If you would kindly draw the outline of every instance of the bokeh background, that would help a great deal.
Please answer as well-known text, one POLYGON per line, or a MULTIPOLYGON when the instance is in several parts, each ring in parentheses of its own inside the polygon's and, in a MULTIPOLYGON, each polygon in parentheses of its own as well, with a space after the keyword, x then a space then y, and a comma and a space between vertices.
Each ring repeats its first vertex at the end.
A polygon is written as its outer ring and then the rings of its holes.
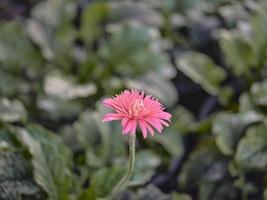
POLYGON ((155 136, 144 140, 138 132, 136 168, 129 188, 117 199, 132 200, 267 200, 267 67, 267 0, 85 0, 1 0, 0 7, 0 200, 92 200, 105 198, 125 172, 128 152, 127 136, 122 136, 119 122, 103 124, 100 119, 107 111, 101 104, 102 99, 113 95, 126 88, 142 90, 157 97, 173 116, 171 126, 155 136))

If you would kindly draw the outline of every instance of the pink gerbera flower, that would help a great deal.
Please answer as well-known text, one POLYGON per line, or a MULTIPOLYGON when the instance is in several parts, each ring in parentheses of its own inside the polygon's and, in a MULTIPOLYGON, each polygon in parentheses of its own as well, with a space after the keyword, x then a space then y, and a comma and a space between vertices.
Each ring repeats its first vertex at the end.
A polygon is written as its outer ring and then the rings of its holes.
POLYGON ((112 98, 108 98, 103 101, 103 104, 107 107, 113 109, 116 113, 110 113, 106 114, 103 118, 103 122, 106 122, 116 120, 121 120, 122 129, 124 134, 135 134, 138 124, 142 132, 144 138, 147 138, 148 131, 153 137, 154 133, 154 127, 160 134, 164 126, 168 126, 168 122, 169 122, 172 115, 164 111, 164 106, 156 99, 149 95, 145 95, 144 92, 139 92, 135 90, 126 90, 112 98))

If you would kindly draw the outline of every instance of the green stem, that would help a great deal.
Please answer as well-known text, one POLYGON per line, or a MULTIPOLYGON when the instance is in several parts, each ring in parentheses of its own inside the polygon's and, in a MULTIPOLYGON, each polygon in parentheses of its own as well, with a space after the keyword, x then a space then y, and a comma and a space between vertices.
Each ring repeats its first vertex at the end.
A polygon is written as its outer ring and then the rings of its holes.
POLYGON ((128 165, 127 170, 124 176, 119 182, 113 189, 110 196, 110 199, 112 199, 114 198, 128 186, 129 181, 132 176, 134 171, 135 159, 135 144, 136 136, 137 135, 133 134, 131 136, 130 134, 129 145, 129 154, 128 165))

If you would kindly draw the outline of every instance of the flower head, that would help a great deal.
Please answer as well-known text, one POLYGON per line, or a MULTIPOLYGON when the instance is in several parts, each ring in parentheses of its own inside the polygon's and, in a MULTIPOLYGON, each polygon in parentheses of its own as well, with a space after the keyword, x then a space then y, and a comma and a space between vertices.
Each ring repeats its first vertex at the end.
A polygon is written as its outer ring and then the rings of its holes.
POLYGON ((121 123, 123 134, 135 134, 138 124, 142 132, 144 138, 147 138, 148 132, 153 136, 155 128, 160 134, 164 126, 168 126, 168 122, 169 122, 172 115, 164 111, 164 107, 158 100, 153 97, 149 95, 145 95, 144 92, 140 92, 135 90, 126 90, 112 98, 108 98, 103 101, 104 106, 112 109, 116 112, 106 114, 103 118, 103 122, 106 122, 116 120, 121 120, 121 123))

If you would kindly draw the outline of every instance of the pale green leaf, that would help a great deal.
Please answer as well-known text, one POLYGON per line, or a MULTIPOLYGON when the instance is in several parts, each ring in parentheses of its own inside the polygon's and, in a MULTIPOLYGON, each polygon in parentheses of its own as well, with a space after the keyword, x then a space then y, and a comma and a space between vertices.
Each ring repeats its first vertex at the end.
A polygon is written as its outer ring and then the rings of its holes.
POLYGON ((188 52, 180 55, 179 56, 176 60, 177 65, 178 69, 182 71, 185 75, 192 79, 195 82, 199 84, 208 92, 214 95, 218 95, 220 91, 220 86, 221 82, 225 79, 226 74, 224 70, 218 66, 216 66, 212 60, 210 58, 203 54, 194 52, 188 52))

